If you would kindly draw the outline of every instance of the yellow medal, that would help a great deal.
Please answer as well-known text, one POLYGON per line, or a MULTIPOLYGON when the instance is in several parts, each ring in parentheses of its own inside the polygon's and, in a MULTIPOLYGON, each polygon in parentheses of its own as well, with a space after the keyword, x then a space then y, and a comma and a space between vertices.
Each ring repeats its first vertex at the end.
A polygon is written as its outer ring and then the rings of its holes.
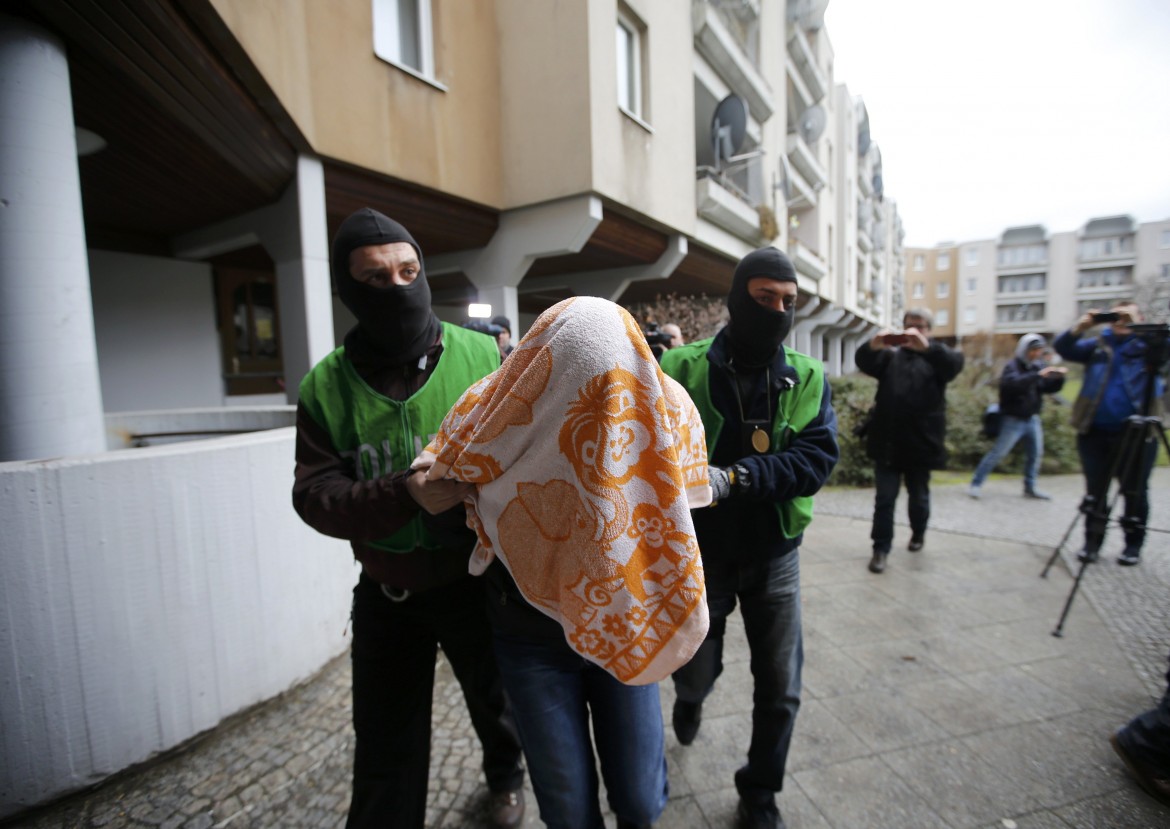
POLYGON ((767 452, 770 446, 770 439, 768 434, 756 426, 753 432, 750 439, 753 448, 760 454, 767 452))

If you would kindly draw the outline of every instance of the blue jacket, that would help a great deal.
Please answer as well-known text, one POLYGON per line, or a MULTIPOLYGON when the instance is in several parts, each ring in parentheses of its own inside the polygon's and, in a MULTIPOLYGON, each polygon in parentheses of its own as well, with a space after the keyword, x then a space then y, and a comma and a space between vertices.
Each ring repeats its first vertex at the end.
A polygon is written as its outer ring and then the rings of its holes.
MULTIPOLYGON (((1091 428, 1106 431, 1120 431, 1130 415, 1143 414, 1141 409, 1147 385, 1146 343, 1136 336, 1117 337, 1111 328, 1106 328, 1096 337, 1079 339, 1068 329, 1054 340, 1054 348, 1064 359, 1086 365, 1084 381, 1074 409, 1073 424, 1082 434, 1091 428)), ((1153 414, 1165 389, 1163 378, 1155 377, 1150 410, 1153 414)))

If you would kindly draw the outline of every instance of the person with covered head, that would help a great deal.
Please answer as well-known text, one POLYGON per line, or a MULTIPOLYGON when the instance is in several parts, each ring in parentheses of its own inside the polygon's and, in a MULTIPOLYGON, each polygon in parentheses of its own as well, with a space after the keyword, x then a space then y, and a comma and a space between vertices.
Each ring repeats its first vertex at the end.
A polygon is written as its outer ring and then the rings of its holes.
POLYGON ((1039 414, 1043 404, 1043 395, 1056 393, 1063 387, 1067 367, 1048 365, 1044 358, 1048 343, 1040 334, 1028 333, 1019 338, 1013 359, 1004 366, 999 383, 999 410, 1003 421, 995 445, 981 460, 975 471, 968 490, 969 497, 978 499, 985 480, 1021 439, 1025 443, 1024 497, 1049 501, 1051 497, 1036 487, 1043 450, 1043 429, 1039 414))
POLYGON ((812 516, 813 496, 827 480, 838 459, 837 423, 822 363, 782 345, 793 327, 798 290, 795 270, 785 253, 769 246, 746 255, 736 266, 727 300, 730 322, 713 337, 667 350, 662 358, 662 370, 679 381, 695 401, 706 431, 711 464, 709 476, 715 502, 710 508, 696 511, 694 521, 706 575, 710 630, 694 659, 673 674, 676 697, 671 721, 680 744, 690 745, 699 733, 703 705, 723 667, 723 644, 727 619, 739 601, 749 647, 754 684, 752 734, 746 762, 735 774, 740 827, 783 827, 777 803, 800 699, 803 656, 799 576, 799 548, 812 516))
POLYGON ((420 248, 404 226, 367 207, 344 220, 333 241, 331 266, 339 297, 358 320, 341 346, 315 366, 300 384, 293 505, 303 520, 319 532, 349 541, 362 570, 353 595, 352 625, 353 719, 356 737, 353 790, 347 826, 421 828, 425 821, 430 749, 431 706, 437 648, 442 647, 460 684, 481 745, 493 826, 512 827, 521 824, 524 808, 521 751, 491 648, 482 584, 466 571, 473 539, 465 530, 461 490, 450 482, 427 482, 423 474, 410 472, 410 464, 463 391, 499 366, 499 353, 493 338, 438 321, 433 312, 420 248))
POLYGON ((904 479, 908 497, 908 512, 911 534, 907 549, 913 553, 923 549, 930 513, 930 470, 946 467, 946 386, 960 373, 964 364, 963 354, 930 337, 932 317, 928 309, 910 309, 903 316, 903 332, 882 330, 856 350, 855 361, 858 369, 878 380, 872 421, 866 433, 866 453, 874 461, 875 501, 871 538, 874 550, 867 569, 879 574, 884 571, 894 535, 894 513, 898 494, 904 479))
POLYGON ((498 371, 476 384, 455 404, 432 443, 414 464, 434 482, 462 482, 469 502, 468 518, 479 539, 470 568, 486 580, 495 651, 521 736, 541 817, 548 826, 560 829, 602 829, 598 767, 619 827, 649 826, 665 807, 668 791, 658 681, 688 660, 708 629, 703 573, 689 508, 710 503, 703 424, 684 390, 661 372, 638 325, 626 311, 604 299, 577 296, 549 308, 536 321, 498 371))

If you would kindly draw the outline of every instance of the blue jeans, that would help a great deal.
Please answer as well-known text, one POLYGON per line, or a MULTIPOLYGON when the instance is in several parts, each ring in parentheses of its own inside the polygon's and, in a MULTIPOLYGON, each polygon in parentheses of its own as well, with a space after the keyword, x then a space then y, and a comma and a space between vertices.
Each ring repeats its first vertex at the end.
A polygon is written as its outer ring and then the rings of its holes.
POLYGON ((976 469, 971 482, 972 486, 979 487, 1000 462, 1007 456, 1018 442, 1023 438, 1025 449, 1025 459, 1024 482, 1026 490, 1035 490, 1043 449, 1043 431, 1039 414, 1026 418, 1020 418, 1004 415, 1002 419, 1001 430, 994 446, 982 459, 976 469))
POLYGON ((1119 493, 1124 495, 1124 512, 1120 522, 1123 529, 1126 545, 1140 550, 1144 542, 1149 511, 1148 484, 1158 449, 1158 440, 1143 440, 1143 433, 1136 433, 1128 427, 1115 433, 1093 428, 1086 434, 1078 435, 1077 446, 1086 482, 1086 499, 1093 505, 1086 511, 1085 526, 1086 550, 1099 551, 1105 537, 1108 520, 1109 489, 1113 479, 1119 479, 1119 493))
POLYGON ((890 551, 894 533, 894 517, 896 502, 903 478, 904 479, 908 498, 908 515, 912 534, 921 536, 925 533, 930 515, 930 497, 929 484, 932 470, 925 467, 901 470, 882 462, 875 462, 875 505, 871 536, 874 551, 886 553, 890 551))
POLYGON ((739 599, 751 656, 750 665, 754 681, 752 731, 747 764, 736 771, 735 782, 741 798, 752 804, 773 803, 775 792, 780 792, 800 699, 803 658, 799 576, 799 549, 765 561, 726 561, 715 554, 703 557, 710 622, 709 634, 691 661, 673 674, 677 697, 685 702, 701 703, 712 690, 723 668, 722 653, 727 619, 739 599))
POLYGON ((565 642, 514 637, 497 633, 494 638, 497 662, 520 735, 542 821, 558 829, 605 829, 598 798, 597 764, 605 783, 609 806, 618 819, 637 825, 650 825, 660 814, 667 803, 668 789, 661 708, 658 685, 626 686, 601 668, 577 655, 565 642), (590 734, 590 719, 596 744, 597 763, 590 734))

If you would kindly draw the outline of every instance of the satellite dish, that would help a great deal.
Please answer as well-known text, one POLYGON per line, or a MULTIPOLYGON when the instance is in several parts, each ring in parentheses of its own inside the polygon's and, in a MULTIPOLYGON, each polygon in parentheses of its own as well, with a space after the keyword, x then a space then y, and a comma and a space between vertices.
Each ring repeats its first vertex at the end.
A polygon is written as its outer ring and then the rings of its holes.
POLYGON ((805 110, 800 117, 798 126, 800 134, 806 145, 813 145, 824 132, 827 122, 827 117, 824 108, 818 105, 813 105, 805 110))
POLYGON ((715 166, 718 170, 722 163, 730 159, 740 150, 746 137, 747 117, 747 108, 742 98, 732 93, 717 104, 712 120, 711 133, 715 166))
POLYGON ((807 31, 818 31, 824 26, 824 16, 829 0, 790 0, 787 4, 787 17, 789 22, 798 24, 807 31))

